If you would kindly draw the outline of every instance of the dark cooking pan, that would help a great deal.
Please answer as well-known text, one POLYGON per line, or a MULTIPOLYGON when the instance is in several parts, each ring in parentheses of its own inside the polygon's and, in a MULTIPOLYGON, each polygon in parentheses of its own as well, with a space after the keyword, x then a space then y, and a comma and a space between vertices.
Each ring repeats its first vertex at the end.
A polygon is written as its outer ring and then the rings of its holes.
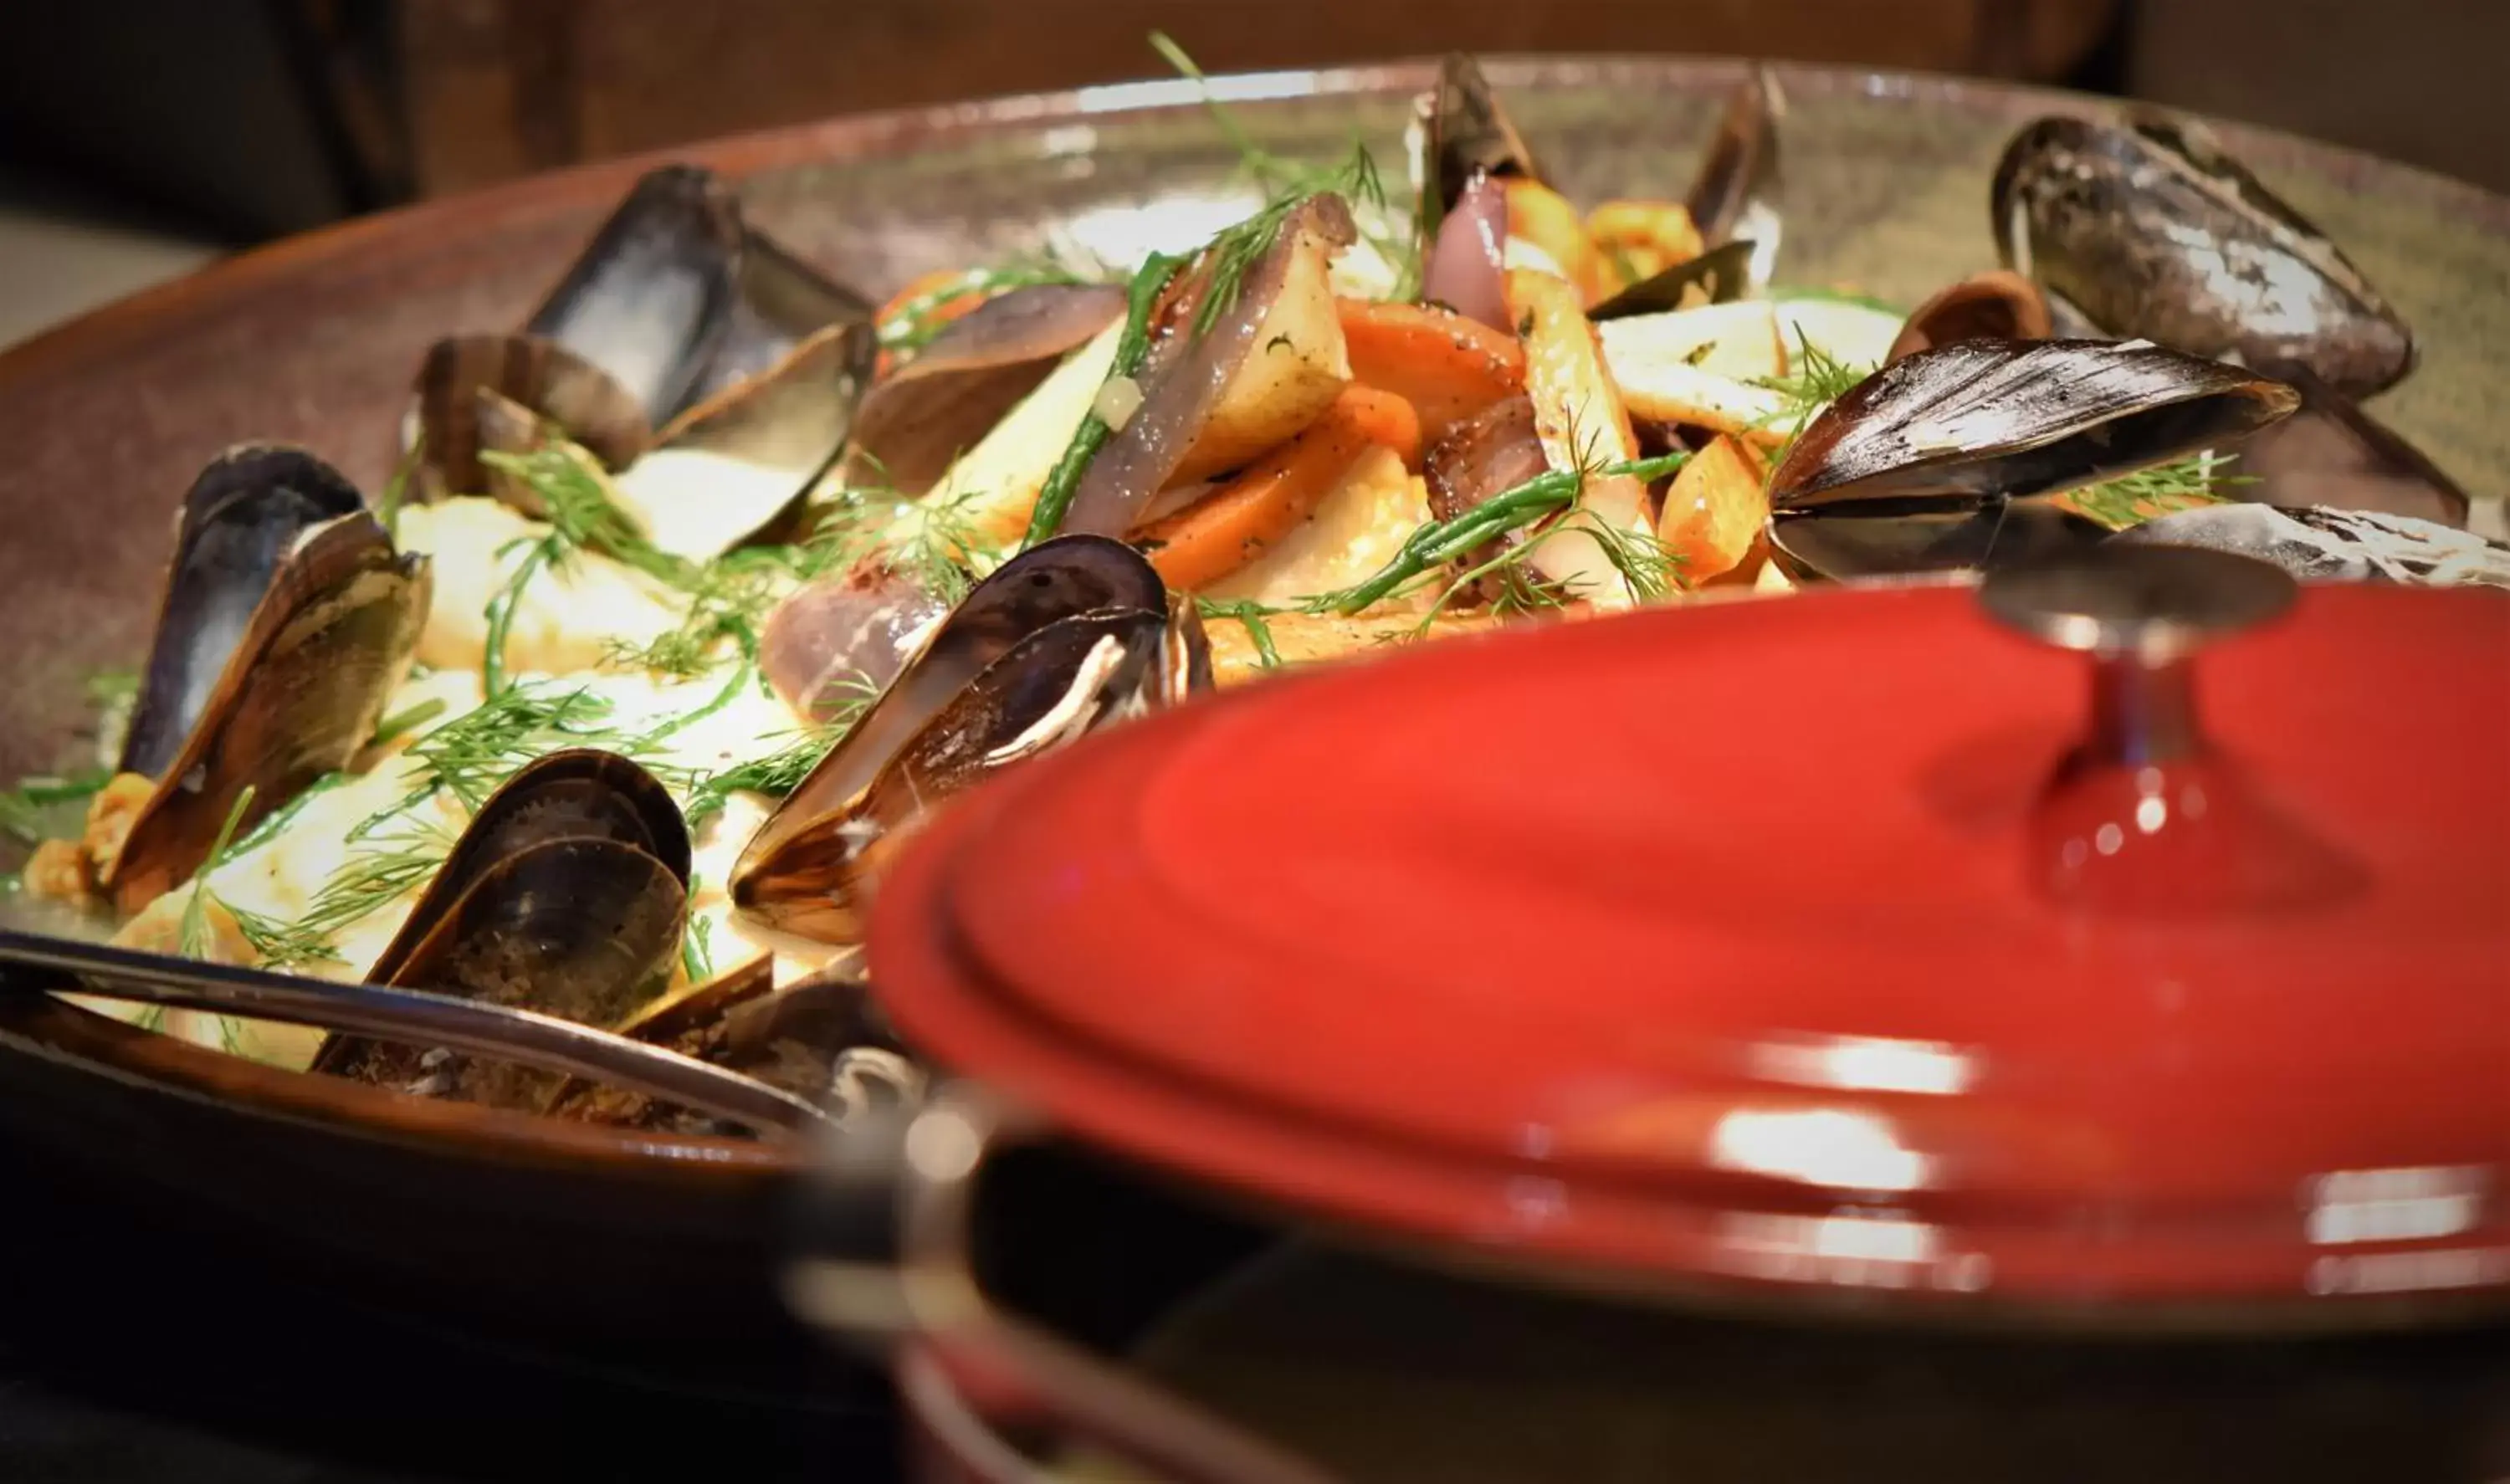
MULTIPOLYGON (((0 1136, 37 1158, 224 1227, 338 1283, 413 1308, 602 1348, 633 1344, 705 1366, 780 1324, 777 1277, 811 1143, 620 1133, 414 1098, 247 1063, 22 993, 0 999, 0 1136)), ((369 489, 387 478, 411 366, 437 337, 515 324, 651 159, 568 172, 361 221, 252 253, 82 320, 0 357, 0 498, 13 533, 0 548, 0 680, 13 700, 0 729, 0 770, 52 767, 74 742, 89 672, 133 663, 146 644, 169 511, 205 459, 238 441, 301 441, 369 489)), ((1163 85, 843 120, 681 151, 737 180, 747 218, 835 278, 886 292, 923 271, 1037 249, 1053 226, 1114 258, 1127 251, 1122 210, 1213 189, 1238 158, 1189 89, 1163 85)), ((2001 145, 2030 117, 2098 109, 2089 99, 1945 80, 1779 68, 1787 95, 1788 278, 1849 285, 1904 304, 1996 260, 1984 191, 2001 145)), ((2415 171, 2266 133, 2230 128, 2225 137, 2276 188, 2339 238, 2421 333, 2418 369, 2378 402, 2379 417, 2482 498, 2510 480, 2510 436, 2490 405, 2510 365, 2510 203, 2415 171)), ((1739 65, 1684 59, 1559 60, 1490 67, 1569 192, 1656 192, 1685 177, 1739 65)), ((1237 120, 1270 149, 1319 158, 1338 149, 1353 126, 1389 147, 1429 69, 1402 65, 1230 82, 1237 120)), ((873 1170, 835 1201, 863 1257, 888 1250, 889 1185, 873 1170)), ((2499 500, 2478 498, 2474 524, 2498 530, 2499 500)))

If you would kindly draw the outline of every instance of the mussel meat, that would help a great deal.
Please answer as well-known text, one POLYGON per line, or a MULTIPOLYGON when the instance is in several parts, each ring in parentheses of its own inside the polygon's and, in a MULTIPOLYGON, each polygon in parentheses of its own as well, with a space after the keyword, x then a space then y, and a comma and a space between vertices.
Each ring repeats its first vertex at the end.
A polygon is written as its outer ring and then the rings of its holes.
MULTIPOLYGON (((1083 730, 1119 715, 1147 673, 1174 653, 1191 664, 1192 645, 1168 642, 1169 599, 1155 571, 1130 547, 1102 537, 1071 536, 1049 541, 1019 554, 975 587, 835 747, 783 802, 742 851, 729 884, 735 905, 776 926, 832 942, 852 942, 859 928, 855 898, 874 843, 976 777, 1034 749, 1033 728, 1059 738, 1067 723, 1083 730)), ((1184 687, 1155 676, 1146 704, 1159 704, 1184 687)))
MULTIPOLYGON (((629 759, 586 748, 551 753, 519 771, 483 803, 394 939, 367 972, 372 982, 458 995, 609 1028, 623 1026, 669 981, 686 917, 691 845, 681 815, 663 786, 629 759)), ((315 1069, 382 1084, 518 1108, 537 1108, 551 1097, 563 1079, 427 1049, 336 1036, 316 1055, 315 1069)))
POLYGON ((2119 125, 2068 117, 2046 118, 2025 128, 2009 144, 1994 177, 1992 222, 2005 266, 2031 277, 2108 334, 2147 338, 2197 356, 2232 356, 2269 374, 2298 363, 2348 396, 2363 397, 2392 385, 2412 370, 2416 355, 2413 332, 2362 273, 2327 237, 2225 152, 2209 129, 2149 110, 2135 110, 2119 125))
POLYGON ((850 460, 859 482, 879 482, 907 495, 919 495, 934 484, 957 455, 976 443, 1067 355, 1123 318, 1127 295, 1118 286, 1051 284, 1018 286, 996 296, 945 326, 920 353, 870 390, 856 418, 850 460))
POLYGON ((2301 580, 2388 582, 2436 586, 2477 586, 2510 589, 2510 546, 2446 525, 2410 516, 2360 510, 2281 507, 2243 503, 2185 512, 2150 521, 2111 538, 2127 543, 2200 547, 2236 552, 2273 563, 2301 580))
POLYGON ((90 829, 87 847, 95 880, 127 915, 187 879, 204 862, 248 788, 252 795, 233 827, 246 830, 316 780, 346 765, 371 736, 385 702, 405 672, 429 603, 432 583, 426 557, 399 554, 354 486, 329 466, 299 448, 247 445, 212 460, 184 497, 157 631, 125 744, 121 769, 154 783, 135 811, 90 829))

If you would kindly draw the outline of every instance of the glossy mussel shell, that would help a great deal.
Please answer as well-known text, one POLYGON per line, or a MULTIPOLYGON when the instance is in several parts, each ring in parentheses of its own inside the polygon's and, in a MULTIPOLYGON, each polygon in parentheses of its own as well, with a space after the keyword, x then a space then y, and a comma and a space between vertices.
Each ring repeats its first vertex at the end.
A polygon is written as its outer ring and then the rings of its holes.
POLYGON ((399 554, 353 486, 326 464, 299 448, 249 445, 222 455, 205 469, 183 500, 165 596, 120 767, 157 784, 114 848, 95 860, 97 879, 123 912, 133 912, 191 876, 206 859, 247 787, 253 796, 234 827, 242 833, 318 779, 345 766, 371 735, 387 699, 403 676, 428 606, 432 585, 425 557, 399 554))
POLYGON ((1769 500, 1776 511, 1796 511, 1881 499, 1927 499, 1950 503, 2046 493, 2091 483, 2208 448, 2222 448, 2289 414, 2300 402, 2293 388, 2236 367, 2143 343, 2063 340, 2027 342, 1976 339, 1936 347, 1889 364, 1834 401, 1803 431, 1772 476, 1769 500))
POLYGON ((1757 64, 1731 94, 1685 203, 1704 244, 1711 249, 1740 241, 1752 243, 1746 277, 1753 285, 1765 287, 1773 275, 1782 241, 1780 130, 1785 110, 1784 95, 1771 71, 1757 64))
POLYGON ((1476 177, 1543 179, 1542 173, 1477 63, 1468 56, 1451 53, 1443 59, 1436 89, 1425 98, 1421 161, 1420 240, 1425 247, 1434 240, 1446 213, 1454 209, 1467 185, 1476 177))
POLYGON ((2320 230, 2269 191, 2198 125, 2139 111, 2121 125, 2060 117, 2033 123, 2012 139, 1994 177, 1993 224, 2005 265, 2034 278, 2108 333, 2146 338, 2199 356, 2232 356, 2263 370, 2297 362, 2347 395, 2363 397, 2393 384, 2412 370, 2416 355, 2413 332, 2362 273, 2320 230))
MULTIPOLYGON (((1128 546, 1107 538, 1069 535, 1022 552, 974 588, 836 746, 780 807, 743 850, 729 883, 735 904, 774 925, 831 941, 851 942, 859 927, 851 884, 873 841, 983 772, 1015 759, 996 753, 1015 743, 1047 701, 1085 686, 1090 695, 1128 679, 1135 686, 1169 654, 1192 665, 1196 647, 1189 636, 1167 637, 1168 597, 1155 571, 1128 546), (1112 634, 1124 658, 1123 671, 1100 685, 1094 641, 1112 634), (1090 643, 1075 648, 1076 636, 1086 630, 1090 643)), ((1073 704, 1095 723, 1107 708, 1085 696, 1073 704)), ((1169 693, 1162 678, 1154 676, 1153 704, 1169 693)))
MULTIPOLYGON (((435 991, 616 1029, 658 995, 670 978, 686 916, 691 844, 681 815, 660 783, 628 758, 593 750, 569 748, 524 767, 484 802, 395 938, 367 972, 374 983, 435 991)), ((326 1043, 316 1068, 383 1084, 452 1094, 505 1106, 539 1106, 561 1080, 432 1050, 342 1036, 326 1043)))

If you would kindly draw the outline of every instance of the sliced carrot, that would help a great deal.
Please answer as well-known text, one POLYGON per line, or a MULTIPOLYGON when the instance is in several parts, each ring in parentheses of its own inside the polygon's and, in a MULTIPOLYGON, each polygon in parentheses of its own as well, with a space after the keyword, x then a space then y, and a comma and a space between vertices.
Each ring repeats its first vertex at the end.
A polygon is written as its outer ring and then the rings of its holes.
POLYGON ((1355 386, 1347 389, 1308 430, 1276 448, 1200 501, 1133 533, 1154 567, 1172 590, 1191 590, 1207 586, 1252 560, 1294 530, 1317 509, 1372 442, 1418 452, 1419 422, 1409 402, 1389 392, 1355 386))
POLYGON ((1508 334, 1450 311, 1432 306, 1340 299, 1337 307, 1354 381, 1403 396, 1418 415, 1422 442, 1432 446, 1454 425, 1523 389, 1526 361, 1521 344, 1508 334))

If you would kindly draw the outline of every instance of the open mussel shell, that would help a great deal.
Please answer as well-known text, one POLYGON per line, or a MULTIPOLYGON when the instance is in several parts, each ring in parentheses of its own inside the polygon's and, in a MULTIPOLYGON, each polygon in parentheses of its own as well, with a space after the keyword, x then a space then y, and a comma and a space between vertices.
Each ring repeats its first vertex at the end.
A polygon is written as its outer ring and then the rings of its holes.
POLYGON ((1210 644, 1198 602, 1189 593, 1172 594, 1159 664, 1160 704, 1172 706, 1213 690, 1216 684, 1210 644))
POLYGON ((1066 354, 1088 342, 1125 315, 1126 291, 1114 285, 1032 285, 999 294, 944 327, 931 342, 865 397, 856 421, 853 459, 859 475, 912 496, 930 489, 960 452, 971 447, 1046 376, 1066 354))
POLYGON ((523 487, 480 462, 482 451, 523 453, 538 445, 544 419, 614 471, 631 464, 644 452, 652 437, 642 403, 607 371, 552 341, 524 333, 451 336, 433 345, 415 381, 418 450, 414 491, 422 500, 456 495, 495 494, 537 517, 545 513, 523 487))
MULTIPOLYGON (((121 911, 132 913, 191 876, 206 860, 232 816, 239 836, 323 776, 343 769, 369 739, 389 696, 404 675, 427 611, 433 585, 425 556, 399 554, 377 519, 361 510, 300 528, 273 573, 259 570, 270 533, 259 503, 239 499, 212 522, 235 521, 248 533, 234 549, 236 563, 177 563, 179 585, 235 583, 231 595, 188 595, 166 606, 171 623, 199 612, 224 626, 248 593, 251 607, 240 637, 229 640, 223 628, 199 631, 204 652, 196 659, 152 656, 151 676, 164 675, 170 698, 153 703, 142 750, 152 762, 172 720, 189 714, 193 722, 163 767, 149 772, 156 785, 109 855, 95 861, 96 878, 121 911), (213 676, 197 706, 189 699, 204 676, 213 676)), ((335 476, 307 454, 261 463, 262 476, 326 489, 335 476)), ((162 633, 160 646, 184 643, 188 630, 162 633)), ((212 465, 212 477, 236 473, 212 465)))
MULTIPOLYGON (((628 1022, 668 983, 686 916, 691 849, 683 818, 662 786, 633 762, 614 754, 574 748, 546 756, 523 769, 484 802, 393 941, 367 971, 372 982, 446 993, 614 1029, 628 1022)), ((336 1036, 316 1055, 316 1069, 369 1082, 513 1107, 535 1107, 551 1097, 561 1079, 425 1049, 336 1036)))
POLYGON ((2443 524, 2402 515, 2360 510, 2280 507, 2244 503, 2188 511, 2155 519, 2111 538, 2134 545, 2188 546, 2230 552, 2271 563, 2303 581, 2383 582, 2434 586, 2478 586, 2510 590, 2510 546, 2443 524))
POLYGON ((2108 334, 2147 338, 2194 355, 2237 358, 2251 366, 2300 363, 2346 395, 2361 397, 2392 385, 2412 370, 2416 356, 2413 332, 2362 273, 2322 232, 2264 187, 2200 126, 2140 109, 2123 126, 2069 117, 2046 118, 2023 129, 2009 144, 1993 180, 1992 220, 2003 261, 2071 304, 2108 334))
POLYGON ((2033 340, 2053 338, 2057 333, 2050 304, 2035 283, 2020 274, 1999 270, 1971 275, 1944 288, 1912 312, 1886 353, 1885 363, 1897 361, 1924 350, 1971 339, 2033 340))
POLYGON ((736 296, 742 229, 734 194, 711 171, 675 164, 642 176, 524 325, 525 333, 556 343, 616 378, 656 425, 697 398, 704 373, 727 331, 736 296))
POLYGON ((1103 725, 1160 705, 1168 690, 1160 672, 1169 622, 1163 608, 1091 612, 1058 620, 1027 635, 957 693, 885 758, 865 785, 834 807, 787 818, 792 801, 763 829, 736 865, 730 892, 737 906, 780 929, 837 944, 858 941, 872 891, 894 852, 935 807, 999 771, 1067 743, 1103 725))
POLYGON ((1879 499, 1930 499, 1951 503, 2045 493, 2096 482, 2203 449, 2224 447, 2292 412, 2300 400, 2293 388, 2236 367, 2139 342, 1964 340, 1920 353, 1887 365, 1833 402, 1805 429, 1771 477, 1772 509, 1799 510, 1879 499))
POLYGON ((1704 244, 1713 248, 1742 239, 1753 243, 1747 282, 1764 287, 1772 278, 1782 240, 1780 133, 1785 111, 1784 95, 1770 69, 1755 64, 1730 95, 1685 203, 1704 244))
POLYGON ((197 724, 264 595, 308 529, 365 509, 361 494, 338 472, 300 448, 253 444, 229 450, 208 464, 185 494, 178 511, 174 546, 152 641, 117 770, 156 778, 164 773, 197 724))
MULTIPOLYGON (((1067 618, 1109 612, 1147 613, 1162 624, 1169 609, 1166 589, 1145 559, 1125 543, 1096 536, 1067 536, 1048 541, 1014 556, 970 591, 830 752, 779 807, 744 849, 730 879, 734 902, 778 922, 810 915, 807 905, 793 913, 783 907, 789 896, 762 884, 781 870, 780 860, 797 840, 835 829, 898 753, 958 700, 966 689, 1040 630, 1067 618)), ((824 675, 848 661, 832 651, 818 672, 824 675)), ((856 614, 839 606, 840 623, 855 624, 856 614)))
POLYGON ((1426 247, 1436 239, 1439 226, 1475 176, 1544 178, 1530 150, 1513 126, 1476 61, 1463 54, 1449 54, 1442 62, 1439 79, 1426 108, 1419 170, 1422 182, 1419 240, 1426 247))
POLYGON ((1703 304, 1726 303, 1739 298, 1754 285, 1753 264, 1759 247, 1748 239, 1731 241, 1625 288, 1588 310, 1587 318, 1592 322, 1676 311, 1703 304))
POLYGON ((734 295, 722 334, 686 400, 690 406, 715 398, 740 382, 765 373, 833 325, 872 323, 877 306, 862 295, 828 279, 752 226, 742 226, 734 295))
POLYGON ((1770 553, 1782 572, 1795 581, 1863 582, 1951 577, 2052 559, 2096 547, 2110 534, 2106 527, 2044 501, 1992 501, 1979 505, 1917 501, 1883 501, 1806 512, 1774 514, 1767 528, 1770 553))

